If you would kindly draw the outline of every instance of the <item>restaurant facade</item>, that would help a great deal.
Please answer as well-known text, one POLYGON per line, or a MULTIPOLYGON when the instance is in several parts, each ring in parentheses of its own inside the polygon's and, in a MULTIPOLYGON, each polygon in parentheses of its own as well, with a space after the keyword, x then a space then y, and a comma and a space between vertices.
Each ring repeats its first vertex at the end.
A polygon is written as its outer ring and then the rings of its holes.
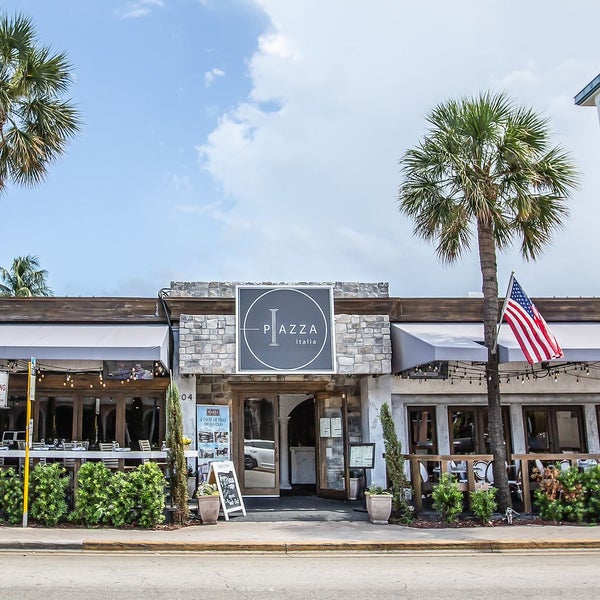
MULTIPOLYGON (((210 460, 227 458, 234 462, 243 495, 277 496, 288 491, 304 491, 324 497, 349 497, 351 474, 364 473, 369 481, 386 482, 379 409, 384 402, 390 403, 399 436, 407 453, 420 456, 488 454, 482 313, 481 298, 390 298, 387 283, 334 283, 238 284, 230 282, 174 282, 153 298, 0 298, 0 371, 9 374, 5 406, 0 407, 0 432, 21 431, 25 425, 26 368, 30 357, 36 357, 36 399, 33 412, 33 441, 78 440, 93 448, 106 441, 137 450, 138 440, 150 440, 153 448, 160 448, 165 438, 165 392, 172 372, 179 389, 184 417, 184 433, 190 437, 200 471, 210 460)), ((499 336, 502 399, 508 453, 600 453, 600 301, 593 299, 533 299, 563 348, 564 359, 530 366, 504 325, 499 336)))

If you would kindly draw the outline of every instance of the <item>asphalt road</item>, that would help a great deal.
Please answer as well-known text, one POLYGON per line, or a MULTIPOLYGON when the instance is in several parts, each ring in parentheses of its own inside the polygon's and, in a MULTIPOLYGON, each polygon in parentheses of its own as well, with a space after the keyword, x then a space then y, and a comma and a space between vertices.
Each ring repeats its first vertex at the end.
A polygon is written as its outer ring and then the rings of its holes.
POLYGON ((0 597, 4 599, 39 600, 102 599, 135 600, 206 598, 214 599, 308 599, 333 600, 406 598, 451 599, 535 599, 565 598, 572 600, 600 598, 600 570, 597 566, 600 552, 536 552, 531 554, 518 553, 484 554, 465 553, 371 554, 364 553, 275 555, 239 554, 178 554, 4 553, 0 553, 0 597))

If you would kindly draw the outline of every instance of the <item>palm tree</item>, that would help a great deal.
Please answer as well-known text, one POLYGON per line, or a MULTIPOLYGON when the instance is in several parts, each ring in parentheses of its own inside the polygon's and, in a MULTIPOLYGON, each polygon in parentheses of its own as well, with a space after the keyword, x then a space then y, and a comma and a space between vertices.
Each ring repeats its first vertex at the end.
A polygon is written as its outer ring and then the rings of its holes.
POLYGON ((71 82, 71 68, 64 53, 54 53, 47 47, 38 45, 33 25, 29 19, 21 15, 12 17, 4 16, 0 17, 0 193, 10 180, 19 185, 33 185, 39 183, 45 176, 48 164, 64 152, 67 143, 79 129, 79 116, 77 110, 63 96, 67 91, 71 82))
POLYGON ((455 262, 467 251, 476 235, 482 277, 484 340, 488 353, 486 368, 489 438, 494 460, 494 481, 499 490, 499 503, 502 511, 511 505, 505 462, 507 457, 500 402, 499 363, 495 345, 499 308, 497 272, 497 252, 504 250, 517 240, 525 260, 535 260, 568 214, 566 203, 569 193, 577 185, 577 173, 568 155, 558 147, 550 147, 548 122, 529 109, 516 106, 506 95, 487 92, 473 98, 446 101, 433 109, 427 118, 430 128, 420 143, 405 153, 401 160, 403 180, 399 189, 399 210, 414 220, 414 234, 437 244, 436 253, 443 263, 455 262))
POLYGON ((39 261, 38 257, 31 255, 15 258, 9 270, 0 266, 0 296, 21 297, 43 296, 46 297, 54 295, 48 286, 46 280, 48 274, 46 270, 40 269, 39 261))

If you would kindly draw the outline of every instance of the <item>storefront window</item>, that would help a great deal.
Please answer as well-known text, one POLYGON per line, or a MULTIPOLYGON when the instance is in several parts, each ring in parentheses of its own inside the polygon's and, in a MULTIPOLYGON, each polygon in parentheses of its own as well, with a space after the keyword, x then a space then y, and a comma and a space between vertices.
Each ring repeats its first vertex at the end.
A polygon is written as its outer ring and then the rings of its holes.
MULTIPOLYGON (((489 438, 488 411, 487 407, 451 407, 449 411, 449 424, 452 452, 454 454, 491 454, 491 449, 489 438)), ((509 415, 506 406, 502 411, 504 431, 507 448, 511 447, 509 415)))
POLYGON ((415 454, 437 454, 437 448, 435 412, 435 407, 409 407, 408 410, 410 449, 410 453, 415 454))
POLYGON ((583 421, 581 407, 542 407, 538 408, 525 408, 524 412, 526 431, 527 452, 540 453, 585 452, 583 421))

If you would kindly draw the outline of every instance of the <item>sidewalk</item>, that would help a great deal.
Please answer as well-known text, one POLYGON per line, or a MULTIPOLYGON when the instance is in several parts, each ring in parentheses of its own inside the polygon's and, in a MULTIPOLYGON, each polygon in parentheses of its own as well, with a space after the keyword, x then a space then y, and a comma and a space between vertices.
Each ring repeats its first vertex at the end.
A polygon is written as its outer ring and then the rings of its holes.
POLYGON ((41 551, 57 550, 68 551, 133 551, 262 552, 343 551, 411 551, 472 550, 487 552, 518 549, 529 550, 554 549, 600 549, 600 526, 556 526, 522 525, 486 527, 423 529, 392 525, 376 525, 364 521, 247 521, 233 517, 227 522, 221 518, 217 524, 211 526, 193 525, 180 529, 141 530, 17 527, 0 527, 0 550, 41 551))

